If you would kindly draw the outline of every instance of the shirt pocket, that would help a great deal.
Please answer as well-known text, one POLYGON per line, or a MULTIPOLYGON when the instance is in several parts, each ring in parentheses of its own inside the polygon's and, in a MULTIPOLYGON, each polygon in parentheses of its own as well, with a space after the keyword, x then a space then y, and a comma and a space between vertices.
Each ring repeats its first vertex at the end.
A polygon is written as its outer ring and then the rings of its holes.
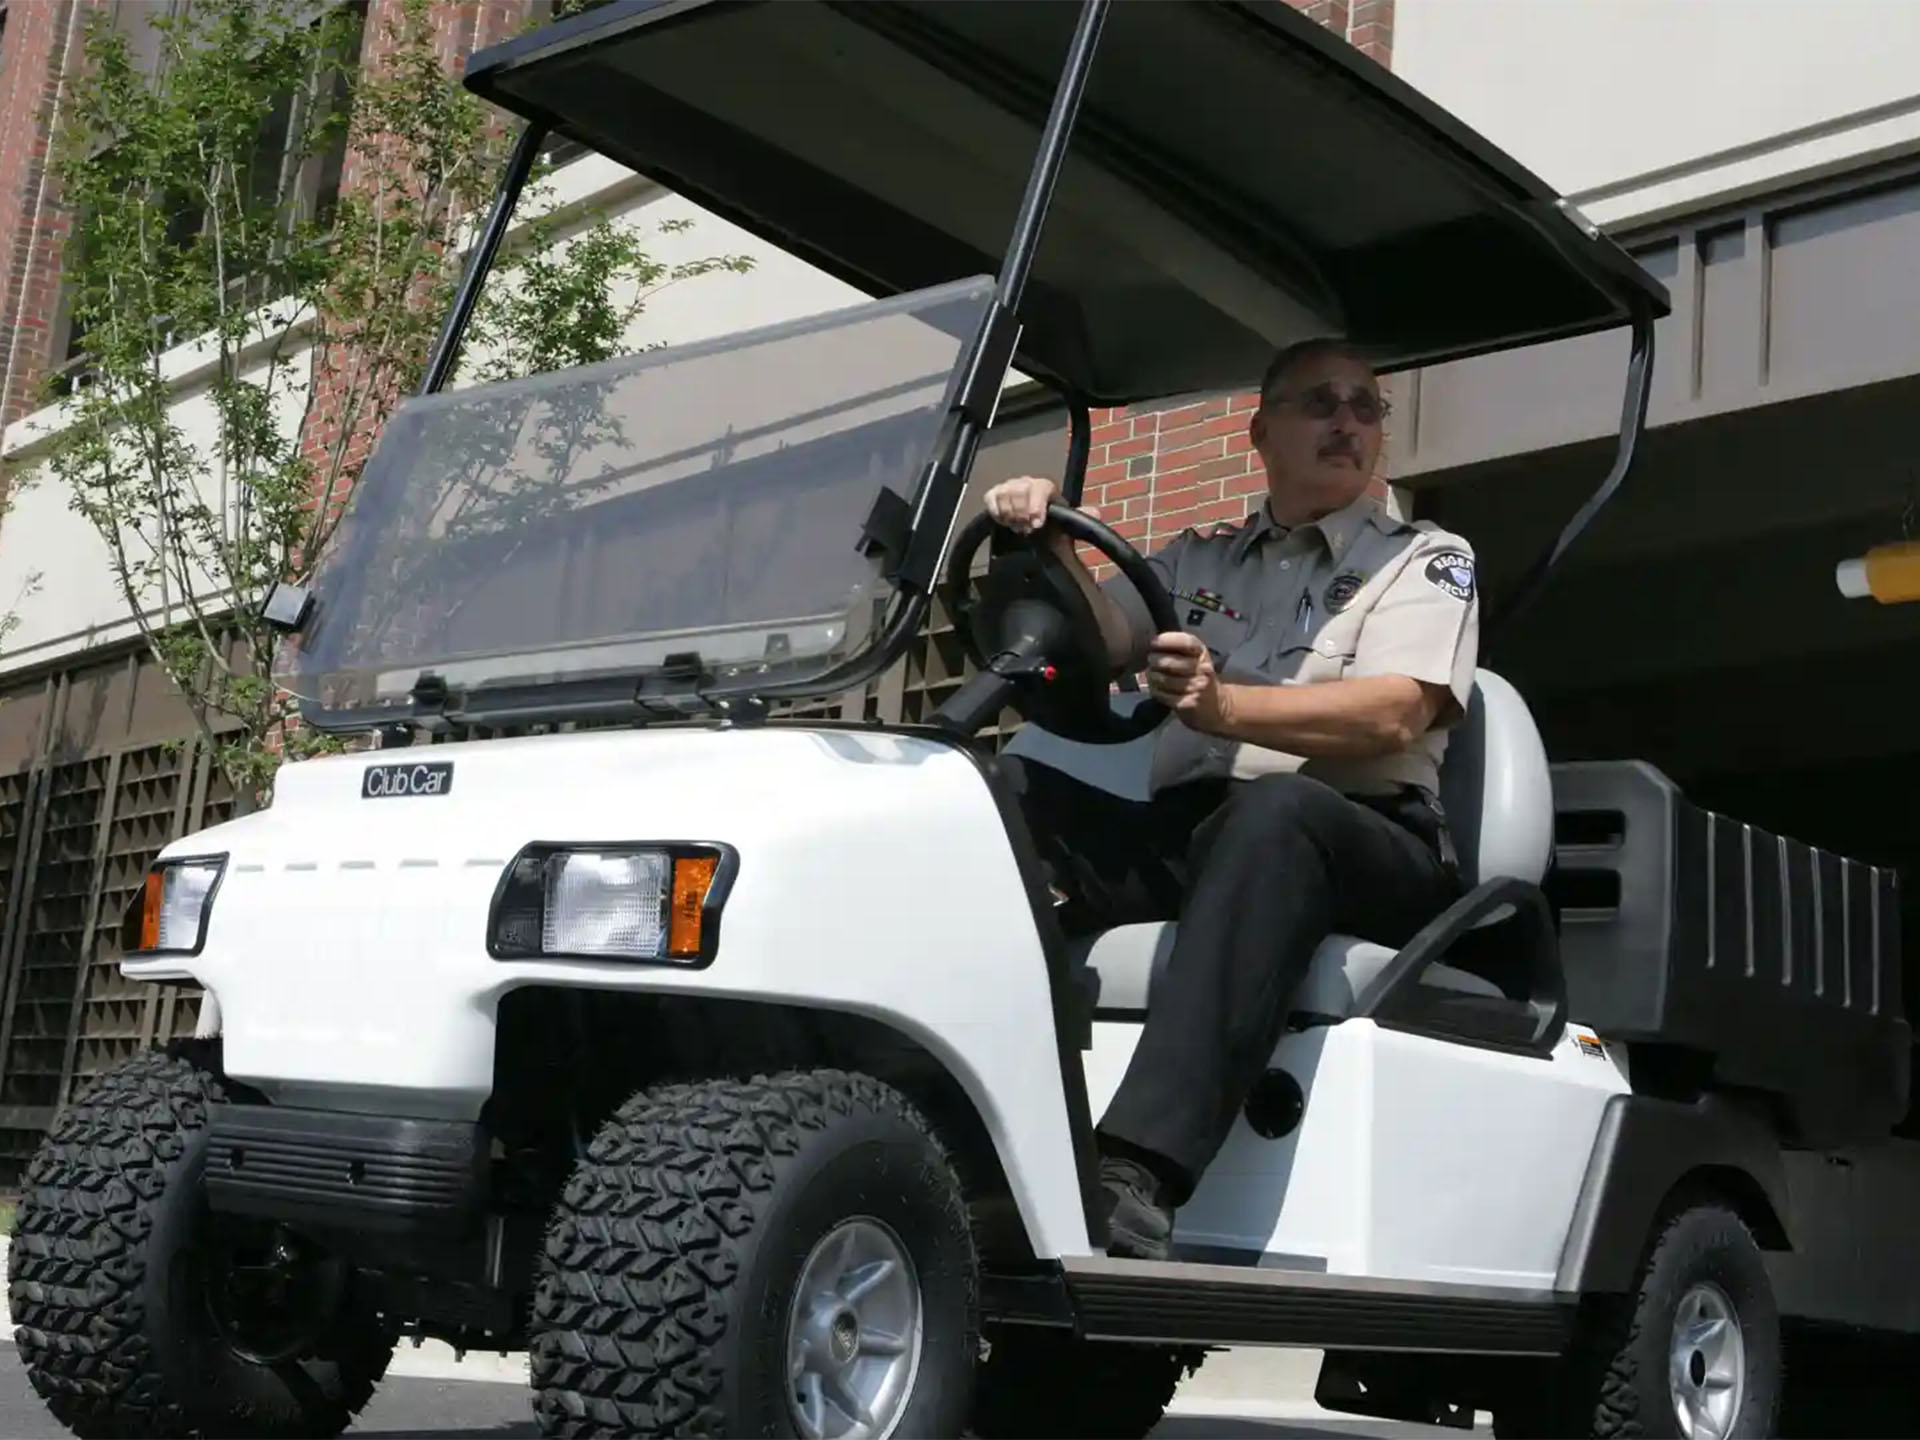
POLYGON ((1277 673, 1289 683, 1313 683, 1342 678, 1357 656, 1359 634, 1357 626, 1345 623, 1345 617, 1333 617, 1308 634, 1292 631, 1274 661, 1277 673))

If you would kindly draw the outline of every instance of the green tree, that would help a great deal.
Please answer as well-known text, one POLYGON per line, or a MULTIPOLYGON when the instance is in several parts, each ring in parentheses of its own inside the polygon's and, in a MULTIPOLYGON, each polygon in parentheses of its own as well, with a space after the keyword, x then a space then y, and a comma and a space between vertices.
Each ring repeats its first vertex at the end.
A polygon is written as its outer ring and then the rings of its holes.
MULTIPOLYGON (((155 20, 161 65, 138 67, 125 35, 96 15, 84 40, 85 83, 70 86, 72 113, 53 163, 74 222, 68 269, 87 360, 46 467, 104 539, 121 594, 147 646, 188 702, 205 743, 246 801, 263 797, 280 758, 332 747, 292 722, 292 701, 271 679, 280 637, 259 616, 275 582, 305 583, 326 555, 374 435, 417 385, 515 136, 449 72, 437 47, 428 0, 405 0, 388 10, 384 35, 363 37, 359 7, 298 0, 199 0, 179 18, 155 20), (316 441, 315 415, 338 417, 316 441)), ((482 381, 595 362, 622 352, 649 298, 665 285, 750 268, 749 258, 724 254, 670 267, 654 259, 642 234, 603 215, 559 217, 542 173, 521 203, 532 215, 501 260, 518 273, 491 281, 462 354, 461 370, 482 381)))

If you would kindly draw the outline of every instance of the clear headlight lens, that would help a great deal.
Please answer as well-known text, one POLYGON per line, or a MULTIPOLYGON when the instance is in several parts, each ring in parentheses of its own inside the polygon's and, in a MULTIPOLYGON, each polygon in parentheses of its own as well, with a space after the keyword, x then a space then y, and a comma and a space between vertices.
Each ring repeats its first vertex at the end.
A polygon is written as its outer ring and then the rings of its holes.
POLYGON ((586 852, 554 855, 546 866, 541 948, 548 953, 658 958, 665 948, 671 872, 670 858, 658 851, 620 854, 586 852))
POLYGON ((144 953, 195 953, 201 946, 212 899, 227 862, 225 855, 163 862, 153 867, 129 906, 122 924, 122 951, 130 955, 144 953))
POLYGON ((489 951, 497 958, 597 958, 698 963, 712 958, 717 932, 719 907, 731 878, 734 857, 728 848, 714 845, 545 846, 530 847, 513 863, 503 881, 489 924, 489 951))

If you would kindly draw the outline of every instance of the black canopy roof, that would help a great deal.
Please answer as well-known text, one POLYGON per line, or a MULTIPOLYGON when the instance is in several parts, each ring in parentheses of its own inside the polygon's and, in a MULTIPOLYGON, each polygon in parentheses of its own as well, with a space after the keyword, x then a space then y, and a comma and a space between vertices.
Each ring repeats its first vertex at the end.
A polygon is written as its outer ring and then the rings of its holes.
MULTIPOLYGON (((1018 368, 1105 406, 1252 384, 1276 346, 1309 335, 1344 334, 1389 370, 1623 325, 1637 303, 1665 314, 1667 292, 1612 242, 1566 211, 1542 182, 1403 82, 1279 0, 1119 0, 1108 15, 1072 144, 1024 298, 1018 368)), ((998 270, 1080 6, 1058 0, 617 0, 474 55, 466 83, 485 99, 582 142, 871 295, 891 294, 998 270)))

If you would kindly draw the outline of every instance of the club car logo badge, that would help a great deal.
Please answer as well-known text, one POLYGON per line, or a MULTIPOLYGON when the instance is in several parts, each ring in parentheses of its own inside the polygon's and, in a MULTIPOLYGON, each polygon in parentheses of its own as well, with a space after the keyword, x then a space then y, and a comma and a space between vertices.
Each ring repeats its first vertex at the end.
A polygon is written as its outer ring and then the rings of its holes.
POLYGON ((401 798, 445 795, 450 791, 453 771, 452 762, 409 762, 369 766, 363 773, 362 798, 401 798))
POLYGON ((1470 600, 1474 592, 1475 571, 1472 556, 1456 550, 1447 550, 1433 556, 1425 566, 1425 576, 1430 583, 1460 600, 1470 600))

